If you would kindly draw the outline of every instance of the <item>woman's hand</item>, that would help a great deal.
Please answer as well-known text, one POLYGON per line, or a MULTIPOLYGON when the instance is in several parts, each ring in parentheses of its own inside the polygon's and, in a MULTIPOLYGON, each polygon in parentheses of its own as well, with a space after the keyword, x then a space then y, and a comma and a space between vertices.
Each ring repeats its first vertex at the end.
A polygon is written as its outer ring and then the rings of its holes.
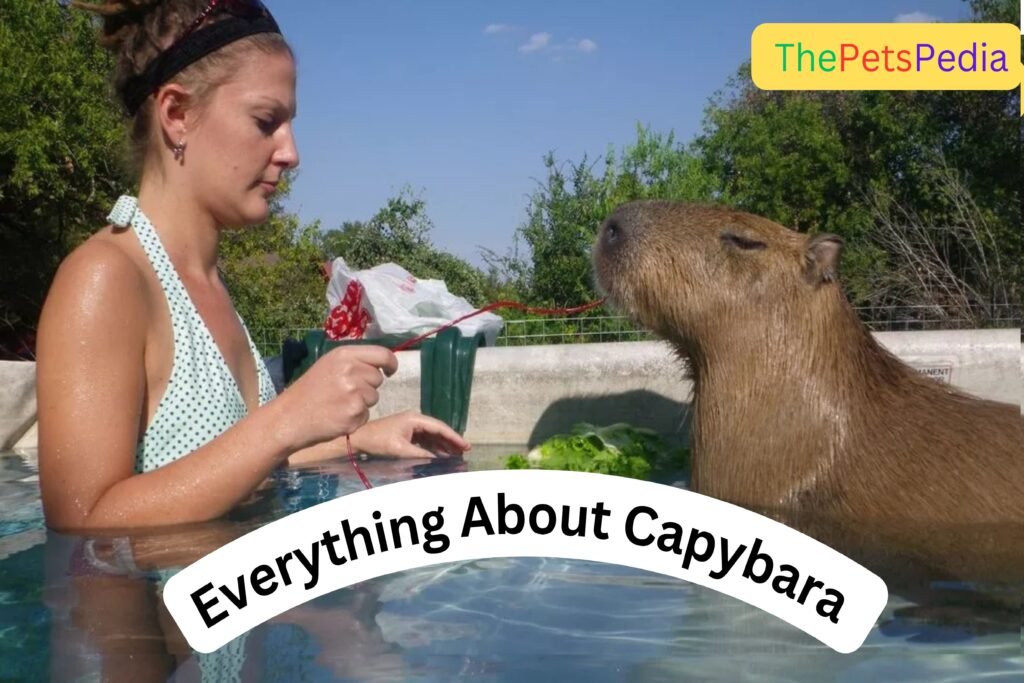
POLYGON ((366 345, 336 348, 318 359, 307 372, 270 404, 281 419, 279 435, 285 447, 294 452, 315 444, 332 440, 360 429, 369 420, 369 411, 379 400, 378 389, 386 377, 397 371, 397 357, 389 350, 381 346, 366 345))
POLYGON ((446 456, 461 455, 470 449, 470 444, 444 422, 416 411, 411 410, 368 422, 351 434, 352 447, 356 451, 372 455, 408 458, 424 458, 431 459, 439 455, 446 456))

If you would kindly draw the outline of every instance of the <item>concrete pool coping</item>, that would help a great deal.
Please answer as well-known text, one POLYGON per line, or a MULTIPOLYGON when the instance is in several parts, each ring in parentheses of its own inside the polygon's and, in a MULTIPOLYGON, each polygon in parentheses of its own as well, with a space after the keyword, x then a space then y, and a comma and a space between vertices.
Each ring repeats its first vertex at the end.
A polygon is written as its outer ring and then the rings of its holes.
MULTIPOLYGON (((684 379, 685 365, 663 341, 642 341, 480 348, 476 355, 466 439, 479 444, 535 444, 551 435, 567 431, 576 421, 603 424, 622 422, 650 428, 670 438, 686 438, 685 418, 693 384, 684 379)), ((1024 398, 1024 360, 1020 328, 979 330, 875 332, 876 339, 909 365, 933 377, 981 397, 1021 405, 1024 398)), ((31 449, 37 447, 34 362, 0 362, 0 451, 31 449)), ((380 403, 370 412, 373 417, 420 407, 420 367, 418 350, 399 353, 400 371, 382 386, 380 403)))

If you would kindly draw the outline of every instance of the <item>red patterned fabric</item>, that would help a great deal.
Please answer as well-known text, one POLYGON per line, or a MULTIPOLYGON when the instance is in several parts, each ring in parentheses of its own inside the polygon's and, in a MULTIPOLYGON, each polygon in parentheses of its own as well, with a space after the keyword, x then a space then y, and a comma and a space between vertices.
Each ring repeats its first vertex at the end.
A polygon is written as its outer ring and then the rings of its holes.
POLYGON ((324 325, 327 338, 333 341, 345 339, 362 339, 371 320, 369 314, 361 306, 365 288, 356 280, 352 280, 348 284, 342 301, 332 309, 324 325))

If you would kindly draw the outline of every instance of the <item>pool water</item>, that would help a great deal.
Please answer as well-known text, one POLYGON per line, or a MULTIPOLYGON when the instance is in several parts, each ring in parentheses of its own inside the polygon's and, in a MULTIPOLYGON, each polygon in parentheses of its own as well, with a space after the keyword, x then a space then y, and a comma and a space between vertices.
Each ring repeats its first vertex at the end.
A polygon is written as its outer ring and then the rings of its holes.
MULTIPOLYGON (((450 563, 385 576, 312 600, 249 632, 213 655, 199 658, 184 644, 158 602, 154 566, 179 567, 249 529, 326 500, 360 490, 360 482, 345 461, 290 471, 229 519, 175 534, 133 539, 152 566, 126 572, 113 555, 104 556, 111 571, 69 572, 83 540, 44 531, 35 462, 30 454, 0 454, 0 680, 449 681, 786 681, 1024 681, 1021 620, 987 618, 980 594, 975 602, 972 585, 943 586, 952 598, 948 610, 921 607, 890 590, 890 602, 862 647, 850 655, 839 654, 771 615, 711 589, 617 565, 555 559, 519 558, 450 563)), ((498 467, 502 456, 516 447, 478 447, 466 462, 367 462, 362 467, 376 487, 411 478, 498 467)))

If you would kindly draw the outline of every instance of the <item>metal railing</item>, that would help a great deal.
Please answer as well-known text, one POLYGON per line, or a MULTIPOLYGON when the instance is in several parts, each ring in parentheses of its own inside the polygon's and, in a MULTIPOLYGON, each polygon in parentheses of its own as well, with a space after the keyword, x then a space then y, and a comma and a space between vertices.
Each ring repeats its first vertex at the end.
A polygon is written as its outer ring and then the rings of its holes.
MULTIPOLYGON (((505 320, 503 328, 496 341, 496 346, 513 346, 576 343, 634 341, 643 341, 657 339, 650 332, 637 326, 625 316, 578 316, 557 318, 513 319, 505 320)), ((980 326, 1010 328, 1024 327, 1024 306, 996 305, 987 308, 968 311, 969 315, 953 314, 934 306, 896 306, 856 308, 858 315, 869 329, 877 331, 946 330, 975 328, 980 326)), ((254 342, 264 356, 270 357, 280 353, 282 343, 287 338, 301 339, 315 327, 298 325, 293 327, 273 329, 258 328, 251 331, 254 342)))
POLYGON ((1008 328, 1021 327, 1024 320, 1024 306, 1011 304, 994 304, 986 306, 977 306, 966 309, 961 308, 951 311, 938 306, 896 306, 862 307, 854 309, 864 324, 875 331, 936 330, 966 329, 983 327, 994 328, 1008 328))
POLYGON ((656 338, 652 333, 637 326, 628 318, 620 316, 577 316, 579 317, 505 320, 503 328, 496 341, 496 346, 515 346, 541 344, 585 343, 631 341, 642 341, 656 338))
POLYGON ((318 329, 322 327, 302 326, 298 325, 293 327, 281 328, 251 328, 249 332, 254 344, 264 358, 280 355, 284 341, 289 338, 301 341, 308 332, 318 329))

